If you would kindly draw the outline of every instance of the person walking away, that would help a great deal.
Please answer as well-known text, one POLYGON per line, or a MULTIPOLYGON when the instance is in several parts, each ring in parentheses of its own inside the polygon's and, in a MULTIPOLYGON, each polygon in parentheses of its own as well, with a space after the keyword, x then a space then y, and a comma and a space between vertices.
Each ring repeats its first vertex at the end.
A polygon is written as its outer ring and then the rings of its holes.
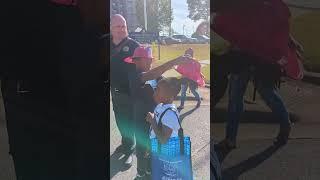
MULTIPOLYGON (((184 104, 186 97, 186 93, 189 86, 190 90, 194 96, 197 101, 197 103, 196 107, 200 107, 201 102, 201 98, 199 93, 198 90, 198 81, 202 83, 204 86, 204 77, 202 73, 201 72, 201 66, 199 62, 194 60, 190 66, 191 67, 185 67, 183 68, 188 68, 192 70, 188 72, 190 73, 184 72, 188 74, 185 74, 181 72, 182 73, 181 86, 181 99, 180 106, 177 108, 180 110, 184 108, 184 104), (199 76, 193 80, 191 77, 187 77, 191 75, 190 72, 193 73, 198 73, 199 76)), ((191 58, 193 58, 193 50, 194 49, 190 48, 185 51, 185 56, 187 56, 191 58)), ((175 69, 179 72, 183 67, 179 66, 175 69)))
POLYGON ((289 136, 291 128, 291 123, 289 118, 289 114, 285 105, 277 91, 276 87, 276 83, 280 78, 281 74, 281 70, 280 65, 274 64, 267 64, 258 62, 255 57, 239 51, 237 58, 239 62, 238 65, 235 65, 231 72, 231 75, 229 83, 229 95, 228 116, 226 130, 226 137, 223 141, 219 143, 219 147, 225 150, 222 151, 229 151, 236 148, 236 140, 240 118, 244 108, 243 101, 244 94, 249 80, 252 75, 254 78, 254 84, 262 98, 270 108, 275 115, 279 121, 280 125, 280 130, 278 136, 275 138, 274 143, 276 145, 283 145, 287 143, 289 136))
POLYGON ((214 32, 212 30, 211 33, 213 33, 213 44, 210 57, 211 61, 213 64, 213 80, 212 84, 213 92, 213 107, 215 107, 221 99, 224 96, 228 86, 228 77, 230 73, 230 68, 232 64, 232 49, 230 43, 225 40, 220 36, 214 32))

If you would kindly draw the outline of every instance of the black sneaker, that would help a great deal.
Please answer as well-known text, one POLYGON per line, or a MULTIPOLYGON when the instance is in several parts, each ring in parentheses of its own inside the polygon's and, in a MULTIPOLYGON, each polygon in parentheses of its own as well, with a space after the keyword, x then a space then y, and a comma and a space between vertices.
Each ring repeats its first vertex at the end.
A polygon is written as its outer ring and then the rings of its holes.
POLYGON ((134 179, 135 180, 149 180, 147 175, 145 174, 141 175, 139 174, 138 173, 134 179))
POLYGON ((121 154, 124 155, 131 154, 135 152, 135 146, 128 147, 128 146, 122 144, 118 146, 114 152, 115 153, 121 154))
POLYGON ((146 179, 148 180, 152 180, 152 176, 151 172, 147 171, 146 172, 146 179))
POLYGON ((125 154, 126 150, 127 151, 125 146, 122 144, 120 145, 116 148, 115 153, 125 154))
POLYGON ((291 124, 285 127, 280 127, 280 131, 278 135, 275 139, 273 143, 274 143, 275 146, 282 146, 286 144, 287 144, 290 134, 291 130, 291 124))
POLYGON ((126 159, 124 163, 125 168, 130 168, 132 166, 133 162, 133 156, 131 153, 130 155, 126 155, 125 157, 126 159))

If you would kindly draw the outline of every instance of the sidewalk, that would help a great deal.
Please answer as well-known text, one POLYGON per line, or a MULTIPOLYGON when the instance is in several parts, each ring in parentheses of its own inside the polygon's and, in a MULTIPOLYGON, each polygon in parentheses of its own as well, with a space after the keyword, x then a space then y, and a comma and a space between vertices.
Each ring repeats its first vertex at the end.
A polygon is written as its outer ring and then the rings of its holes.
MULTIPOLYGON (((11 158, 11 156, 9 156, 9 149, 7 132, 6 125, 4 107, 3 102, 1 94, 1 90, 0 91, 0 180, 15 180, 15 174, 14 176, 15 170, 14 172, 13 162, 11 158)), ((0 85, 1 86, 1 82, 0 85)))
MULTIPOLYGON (((188 93, 188 99, 185 103, 185 108, 180 113, 180 115, 185 134, 191 136, 192 146, 192 160, 195 179, 204 180, 209 180, 210 172, 210 143, 209 145, 210 137, 210 93, 208 88, 201 88, 200 92, 203 98, 204 98, 201 105, 199 109, 194 109, 196 102, 188 93)), ((134 178, 136 174, 136 157, 134 157, 134 163, 132 167, 128 170, 122 172, 117 160, 114 157, 110 162, 111 180, 129 180, 134 178)), ((120 145, 120 135, 115 122, 113 111, 111 106, 110 110, 111 114, 110 123, 110 132, 111 136, 110 140, 111 144, 110 149, 110 156, 115 157, 113 153, 118 145, 120 145)), ((175 101, 175 105, 179 105, 180 101, 175 101)))
MULTIPOLYGON (((223 163, 223 173, 225 180, 236 180, 240 179, 251 180, 270 180, 316 180, 320 179, 320 168, 319 164, 320 158, 320 154, 315 152, 320 152, 320 113, 319 109, 320 91, 320 86, 315 85, 304 82, 287 81, 281 85, 280 92, 290 112, 291 119, 294 123, 290 139, 287 145, 279 149, 271 147, 273 138, 278 134, 278 124, 270 111, 257 94, 257 101, 253 104, 245 103, 245 111, 244 116, 240 123, 238 137, 238 148, 229 154, 223 163)), ((225 126, 227 98, 224 98, 214 111, 213 124, 211 124, 211 131, 216 142, 223 139, 225 126)), ((252 99, 252 86, 249 85, 245 98, 249 103, 252 99)))
POLYGON ((320 1, 316 0, 284 0, 285 4, 286 3, 290 6, 296 6, 302 8, 300 7, 309 8, 315 8, 320 9, 320 1))

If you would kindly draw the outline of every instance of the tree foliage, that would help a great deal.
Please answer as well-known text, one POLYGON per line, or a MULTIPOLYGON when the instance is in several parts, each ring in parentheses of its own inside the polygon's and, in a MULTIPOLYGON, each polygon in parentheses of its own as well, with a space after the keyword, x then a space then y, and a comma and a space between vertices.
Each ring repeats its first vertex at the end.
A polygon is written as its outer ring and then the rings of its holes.
MULTIPOLYGON (((170 4, 170 0, 147 0, 147 31, 158 32, 167 27, 170 27, 171 24, 173 19, 173 12, 170 4)), ((142 27, 144 27, 144 0, 137 0, 136 7, 137 17, 139 22, 142 27)))
POLYGON ((188 7, 189 13, 188 17, 192 20, 195 21, 197 21, 201 19, 205 20, 209 20, 210 14, 210 0, 187 0, 188 7))

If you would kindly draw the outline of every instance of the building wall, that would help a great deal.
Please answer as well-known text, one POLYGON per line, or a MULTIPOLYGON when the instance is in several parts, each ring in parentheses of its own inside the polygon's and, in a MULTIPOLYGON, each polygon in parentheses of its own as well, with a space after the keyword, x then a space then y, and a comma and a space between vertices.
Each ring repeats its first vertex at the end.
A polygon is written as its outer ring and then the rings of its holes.
POLYGON ((127 21, 128 31, 131 32, 135 30, 139 25, 137 17, 136 8, 136 0, 111 0, 110 3, 110 15, 116 14, 120 14, 124 16, 127 21))

